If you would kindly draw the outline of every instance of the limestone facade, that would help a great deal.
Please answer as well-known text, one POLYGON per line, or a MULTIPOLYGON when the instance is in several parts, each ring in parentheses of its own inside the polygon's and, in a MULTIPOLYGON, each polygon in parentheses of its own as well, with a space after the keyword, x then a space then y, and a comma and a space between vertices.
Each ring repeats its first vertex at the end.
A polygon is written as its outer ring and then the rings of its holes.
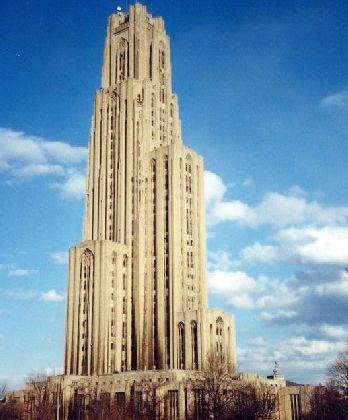
POLYGON ((209 353, 215 353, 234 370, 236 365, 235 327, 232 315, 221 310, 211 310, 207 308, 206 250, 204 207, 203 158, 182 143, 177 97, 172 93, 171 82, 170 43, 161 18, 153 18, 142 5, 137 3, 126 13, 120 12, 109 17, 105 45, 101 89, 96 92, 89 143, 86 203, 82 243, 70 249, 65 360, 65 375, 101 375, 135 370, 184 369, 203 370, 209 353))

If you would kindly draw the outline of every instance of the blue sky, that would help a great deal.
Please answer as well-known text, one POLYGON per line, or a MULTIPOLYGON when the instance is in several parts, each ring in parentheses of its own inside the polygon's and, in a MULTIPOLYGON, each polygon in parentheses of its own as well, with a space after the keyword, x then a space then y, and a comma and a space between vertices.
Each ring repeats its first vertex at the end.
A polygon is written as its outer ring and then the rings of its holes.
MULTIPOLYGON (((164 16, 172 48, 173 87, 179 98, 184 142, 205 157, 208 236, 208 260, 210 305, 221 306, 236 314, 238 359, 241 370, 267 374, 272 370, 274 360, 278 360, 282 371, 289 379, 307 382, 324 380, 326 366, 347 339, 348 278, 343 269, 348 263, 348 200, 344 189, 348 182, 347 162, 348 148, 348 3, 341 1, 188 1, 145 1, 152 14, 164 16)), ((107 16, 116 10, 117 3, 109 1, 30 1, 2 2, 0 9, 1 68, 0 99, 0 378, 15 386, 31 370, 60 369, 63 361, 66 281, 66 250, 81 239, 85 160, 94 93, 99 86, 107 16)))

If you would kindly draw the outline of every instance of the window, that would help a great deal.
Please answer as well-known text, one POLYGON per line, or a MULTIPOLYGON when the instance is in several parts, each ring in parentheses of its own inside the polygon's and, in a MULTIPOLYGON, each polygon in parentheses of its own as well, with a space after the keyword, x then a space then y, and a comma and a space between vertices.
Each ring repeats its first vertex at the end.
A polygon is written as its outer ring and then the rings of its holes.
POLYGON ((179 355, 178 353, 179 358, 178 363, 178 368, 181 369, 185 369, 185 332, 184 323, 181 322, 178 326, 178 334, 179 350, 178 348, 179 355))
POLYGON ((198 369, 198 340, 197 323, 196 321, 192 321, 191 324, 191 333, 192 353, 192 369, 198 369))

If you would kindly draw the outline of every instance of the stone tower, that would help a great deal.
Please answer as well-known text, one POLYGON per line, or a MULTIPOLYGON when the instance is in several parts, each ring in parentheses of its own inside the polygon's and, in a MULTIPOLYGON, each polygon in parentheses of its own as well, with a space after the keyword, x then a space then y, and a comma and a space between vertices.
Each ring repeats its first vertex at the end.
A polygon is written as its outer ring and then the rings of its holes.
POLYGON ((233 370, 235 363, 235 330, 232 315, 220 310, 208 310, 207 305, 205 232, 203 183, 203 161, 201 156, 182 144, 177 98, 171 89, 170 43, 161 18, 153 18, 141 4, 134 4, 127 13, 120 12, 109 17, 105 45, 101 87, 96 94, 90 133, 85 217, 82 243, 70 249, 65 360, 65 373, 69 375, 97 375, 134 370, 179 369, 203 369, 210 352, 227 361, 233 370))

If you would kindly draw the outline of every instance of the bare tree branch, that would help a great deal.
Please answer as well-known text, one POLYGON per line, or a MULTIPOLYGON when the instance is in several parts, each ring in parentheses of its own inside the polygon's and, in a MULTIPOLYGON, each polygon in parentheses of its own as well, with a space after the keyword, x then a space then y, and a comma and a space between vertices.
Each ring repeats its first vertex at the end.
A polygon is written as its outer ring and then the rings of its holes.
POLYGON ((338 354, 334 362, 330 365, 328 369, 329 375, 330 380, 333 386, 335 386, 337 390, 343 394, 343 395, 348 396, 348 342, 342 351, 338 353, 338 354))

